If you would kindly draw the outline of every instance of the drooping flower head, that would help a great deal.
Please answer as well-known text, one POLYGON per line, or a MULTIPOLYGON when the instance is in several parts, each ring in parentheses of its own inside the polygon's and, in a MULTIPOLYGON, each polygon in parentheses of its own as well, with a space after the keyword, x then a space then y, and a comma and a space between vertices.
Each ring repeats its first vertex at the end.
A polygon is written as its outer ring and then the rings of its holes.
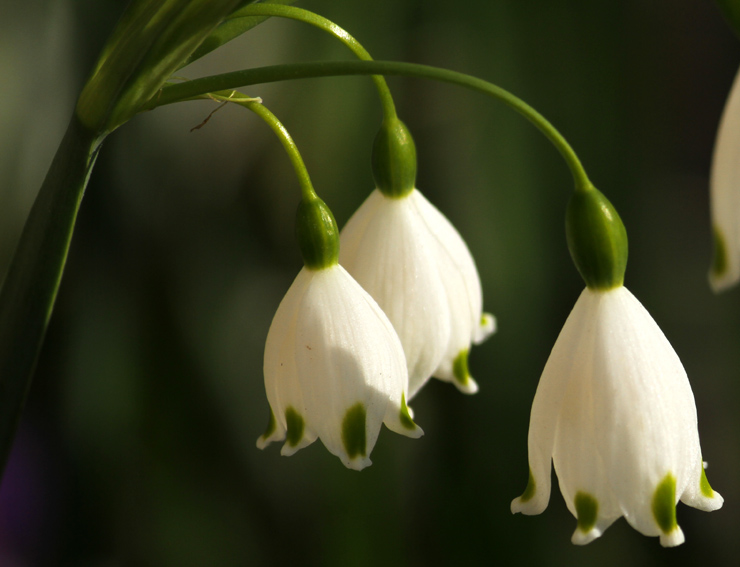
POLYGON ((710 284, 715 292, 722 291, 736 284, 740 279, 740 69, 736 76, 721 119, 714 150, 710 181, 710 205, 714 242, 714 255, 713 262, 709 275, 710 284))
POLYGON ((677 523, 675 508, 678 501, 703 510, 714 510, 722 506, 722 497, 712 490, 705 476, 698 434, 695 403, 686 373, 677 355, 651 316, 624 286, 604 291, 585 288, 557 340, 543 372, 532 407, 529 436, 530 482, 524 494, 512 502, 512 511, 533 514, 541 513, 548 504, 552 459, 566 505, 578 520, 573 543, 585 544, 597 537, 617 518, 624 516, 635 529, 648 536, 659 536, 662 545, 671 546, 683 543, 683 535, 677 523))
POLYGON ((306 266, 299 273, 279 306, 268 333, 264 361, 265 386, 272 413, 268 429, 256 442, 261 449, 271 442, 285 439, 281 454, 290 455, 320 438, 329 451, 338 456, 347 467, 359 470, 371 464, 369 457, 383 422, 391 430, 412 437, 419 437, 423 432, 411 419, 407 406, 407 372, 402 347, 393 327, 376 303, 337 262, 338 244, 338 229, 329 209, 317 198, 314 202, 302 203, 298 216, 297 230, 306 266))
POLYGON ((616 211, 601 193, 592 188, 586 193, 575 194, 568 211, 568 242, 575 262, 587 284, 555 343, 540 380, 532 407, 528 440, 530 473, 526 491, 511 503, 512 513, 539 514, 547 507, 550 494, 551 461, 556 469, 562 495, 578 523, 571 541, 583 545, 600 536, 611 523, 622 516, 636 529, 647 536, 659 536, 662 546, 680 545, 685 539, 675 517, 678 500, 705 511, 719 509, 724 499, 713 491, 706 478, 699 441, 695 403, 687 375, 678 357, 656 323, 635 297, 622 285, 627 252, 626 233, 616 211))
POLYGON ((467 357, 471 345, 480 343, 493 332, 495 324, 493 317, 482 312, 482 294, 480 281, 474 261, 465 243, 450 222, 415 188, 416 157, 412 139, 403 123, 397 121, 390 125, 384 123, 376 140, 373 157, 376 182, 378 186, 350 219, 341 234, 340 262, 378 303, 393 324, 403 345, 409 372, 409 398, 413 397, 431 376, 453 382, 462 392, 473 393, 479 388, 468 372, 467 357))

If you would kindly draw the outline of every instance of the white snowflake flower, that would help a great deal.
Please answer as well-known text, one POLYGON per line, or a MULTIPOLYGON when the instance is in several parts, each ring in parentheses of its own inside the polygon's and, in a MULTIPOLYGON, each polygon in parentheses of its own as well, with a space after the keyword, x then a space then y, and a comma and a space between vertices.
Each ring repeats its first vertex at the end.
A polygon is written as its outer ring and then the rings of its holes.
POLYGON ((290 455, 320 438, 329 451, 340 458, 348 468, 360 470, 371 464, 369 456, 376 442, 382 422, 394 432, 417 438, 424 433, 412 420, 407 407, 407 371, 402 347, 391 324, 376 303, 340 265, 335 264, 319 269, 302 268, 279 306, 268 333, 264 361, 265 388, 272 412, 267 431, 256 442, 261 449, 271 442, 285 439, 281 454, 290 455))
POLYGON ((631 293, 621 285, 607 290, 585 289, 570 314, 555 344, 542 375, 532 407, 529 434, 530 480, 525 492, 511 503, 512 513, 539 514, 547 507, 550 494, 551 459, 558 477, 561 491, 569 509, 578 520, 572 541, 577 544, 587 544, 598 536, 621 515, 637 530, 648 536, 659 536, 662 546, 676 546, 685 540, 676 520, 675 506, 679 500, 693 507, 708 511, 720 508, 724 499, 710 487, 705 474, 699 439, 694 398, 686 373, 677 355, 651 316, 631 293))
POLYGON ((482 294, 480 280, 474 261, 463 239, 447 219, 416 189, 401 197, 388 197, 376 189, 355 213, 341 232, 340 262, 378 303, 393 324, 400 338, 406 357, 409 376, 409 398, 413 397, 431 376, 452 382, 464 393, 475 393, 479 388, 468 372, 467 358, 470 347, 485 340, 495 329, 495 320, 491 315, 482 313, 482 294))

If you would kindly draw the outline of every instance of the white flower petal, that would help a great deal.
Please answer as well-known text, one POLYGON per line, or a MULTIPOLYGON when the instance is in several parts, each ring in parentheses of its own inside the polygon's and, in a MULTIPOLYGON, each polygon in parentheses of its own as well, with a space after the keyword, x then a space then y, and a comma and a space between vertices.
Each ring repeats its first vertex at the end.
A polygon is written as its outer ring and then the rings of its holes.
POLYGON ((452 262, 461 276, 463 288, 467 297, 467 304, 470 321, 471 332, 478 329, 481 324, 482 304, 482 293, 480 280, 475 263, 469 250, 463 239, 454 227, 444 215, 425 198, 421 192, 414 190, 409 196, 421 217, 438 244, 452 262))
POLYGON ((363 460, 372 450, 389 403, 400 413, 401 399, 405 392, 406 371, 402 348, 391 324, 372 300, 340 265, 317 273, 305 296, 301 313, 303 324, 298 327, 296 338, 296 364, 303 369, 308 378, 301 383, 313 426, 328 449, 343 460, 348 466, 355 461, 369 465, 369 460, 363 460), (342 426, 349 410, 361 404, 365 413, 365 443, 360 453, 348 456, 342 426))
POLYGON ((563 400, 570 380, 580 363, 587 363, 590 358, 591 339, 588 332, 582 332, 582 328, 589 323, 590 297, 582 294, 569 316, 561 332, 556 341, 539 382, 532 406, 528 438, 530 473, 530 484, 524 494, 512 502, 512 511, 528 514, 540 514, 548 505, 550 493, 551 462, 553 451, 556 428, 563 404, 563 400))
MULTIPOLYGON (((300 271, 281 302, 270 326, 266 342, 263 368, 266 392, 274 421, 274 430, 258 439, 258 447, 263 448, 271 442, 285 439, 287 430, 286 409, 293 408, 305 421, 306 409, 298 380, 295 359, 292 355, 295 342, 295 331, 298 314, 298 308, 312 279, 312 272, 305 269, 300 271)), ((295 445, 304 438, 302 434, 299 439, 293 439, 283 449, 283 454, 289 453, 291 444, 295 445)))
POLYGON ((497 328, 497 322, 495 317, 489 313, 483 313, 480 319, 479 325, 474 330, 474 335, 472 340, 473 344, 477 345, 483 342, 496 332, 497 328))
POLYGON ((562 494, 568 508, 579 522, 572 539, 575 544, 583 545, 600 536, 611 523, 622 515, 619 504, 608 483, 608 475, 599 452, 593 449, 597 446, 594 436, 593 381, 599 378, 590 373, 589 352, 593 338, 592 333, 585 333, 586 337, 575 356, 585 358, 579 360, 582 364, 572 370, 572 376, 568 383, 559 413, 553 448, 553 461, 562 494))
POLYGON ((468 353, 472 342, 479 343, 495 330, 495 321, 491 315, 482 313, 482 296, 480 282, 472 257, 461 237, 447 219, 416 190, 401 198, 388 198, 376 189, 353 216, 342 231, 341 238, 340 261, 365 289, 374 297, 394 325, 404 347, 409 373, 409 400, 432 375, 454 383, 462 391, 469 393, 477 392, 477 384, 468 375, 455 377, 455 362, 462 352, 468 353))
POLYGON ((434 248, 429 243, 425 227, 414 211, 408 199, 388 199, 375 190, 350 220, 341 233, 340 262, 378 303, 392 323, 402 343, 406 357, 409 377, 409 399, 421 388, 439 364, 450 337, 450 317, 445 288, 440 281, 434 248))
POLYGON ((710 180, 710 208, 715 240, 715 264, 709 274, 710 284, 716 293, 736 284, 740 279, 740 69, 736 76, 721 119, 714 150, 710 180))
POLYGON ((600 417, 594 423, 596 445, 603 459, 611 487, 623 510, 625 517, 631 525, 646 535, 659 535, 660 529, 656 523, 652 506, 652 494, 669 473, 676 479, 676 502, 689 481, 689 472, 700 455, 695 405, 688 379, 678 356, 650 315, 626 288, 621 287, 607 292, 587 292, 599 297, 597 338, 595 348, 593 412, 600 417))
POLYGON ((684 543, 685 539, 684 535, 680 527, 676 526, 672 531, 667 534, 661 533, 660 536, 660 544, 664 547, 674 547, 680 545, 684 543))
POLYGON ((513 512, 539 513, 546 507, 549 496, 550 456, 553 460, 562 493, 570 510, 579 521, 572 542, 584 545, 597 537, 620 515, 644 535, 659 536, 663 546, 679 545, 685 538, 676 521, 676 503, 680 500, 707 511, 721 507, 722 497, 712 490, 703 474, 694 398, 683 366, 662 332, 644 308, 626 288, 621 287, 606 291, 584 290, 567 320, 548 360, 535 396, 530 423, 529 442, 530 483, 524 494, 512 503, 513 512))
POLYGON ((586 545, 601 536, 606 530, 618 517, 616 518, 599 517, 596 521, 595 526, 586 531, 582 526, 577 526, 571 537, 571 542, 576 545, 586 545))
POLYGON ((690 479, 684 492, 680 497, 681 501, 688 505, 703 511, 713 511, 722 507, 724 500, 720 494, 713 490, 707 479, 705 471, 706 463, 699 459, 695 464, 693 470, 690 474, 690 479))
POLYGON ((393 430, 416 438, 423 433, 410 419, 404 419, 407 378, 406 364, 401 344, 390 322, 375 302, 340 265, 315 271, 304 268, 294 282, 280 306, 269 332, 265 353, 265 380, 268 399, 276 417, 275 432, 257 441, 263 445, 274 439, 286 437, 282 455, 292 454, 319 437, 330 452, 338 456, 347 467, 359 470, 372 463, 369 458, 384 420, 393 430))

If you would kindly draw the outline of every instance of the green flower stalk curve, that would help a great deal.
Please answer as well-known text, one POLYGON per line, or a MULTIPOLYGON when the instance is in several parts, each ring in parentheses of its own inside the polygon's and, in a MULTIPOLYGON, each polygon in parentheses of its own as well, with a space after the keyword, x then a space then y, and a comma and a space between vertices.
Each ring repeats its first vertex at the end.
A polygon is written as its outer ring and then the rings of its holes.
POLYGON ((493 83, 462 73, 420 64, 385 61, 342 61, 293 64, 270 66, 243 70, 196 79, 182 83, 167 85, 153 97, 141 110, 149 110, 172 103, 198 99, 209 93, 213 93, 228 96, 232 89, 258 84, 289 80, 335 76, 368 75, 402 76, 429 79, 461 86, 499 100, 526 118, 550 140, 565 160, 571 172, 577 190, 589 190, 592 185, 578 157, 566 140, 548 120, 533 108, 516 96, 493 83))
POLYGON ((229 95, 215 94, 209 97, 218 102, 230 102, 246 108, 261 118, 277 136, 284 148, 293 166, 299 182, 304 199, 312 199, 317 197, 304 162, 295 142, 285 127, 275 115, 263 104, 260 98, 248 97, 236 91, 232 91, 229 95))
MULTIPOLYGON (((233 13, 225 18, 203 41, 187 60, 182 63, 181 68, 199 59, 222 46, 255 27, 269 18, 268 16, 238 17, 238 9, 237 12, 233 13)), ((263 4, 291 4, 296 0, 258 0, 263 4)))
POLYGON ((228 96, 215 95, 210 97, 217 101, 230 102, 240 105, 258 115, 274 132, 283 146, 293 166, 301 187, 302 197, 296 216, 296 236, 306 267, 313 270, 323 269, 337 264, 339 252, 339 230, 335 219, 330 209, 318 196, 314 189, 304 162, 295 142, 285 127, 274 114, 261 103, 261 99, 248 97, 233 90, 228 96))
MULTIPOLYGON (((333 36, 347 46, 358 59, 371 62, 373 59, 367 50, 351 35, 345 30, 333 22, 319 15, 304 9, 291 6, 272 4, 252 4, 234 13, 229 19, 242 18, 251 18, 259 16, 266 17, 280 17, 294 20, 309 24, 333 36)), ((385 119, 391 119, 396 116, 395 105, 389 88, 383 76, 373 74, 372 79, 376 86, 381 102, 385 119)))

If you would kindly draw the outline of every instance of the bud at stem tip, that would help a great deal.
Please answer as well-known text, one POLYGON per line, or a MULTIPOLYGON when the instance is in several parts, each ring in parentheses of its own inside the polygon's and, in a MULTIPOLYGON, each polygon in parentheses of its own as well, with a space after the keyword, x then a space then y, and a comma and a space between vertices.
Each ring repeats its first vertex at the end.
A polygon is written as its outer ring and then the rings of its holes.
POLYGON ((592 289, 607 290, 623 285, 628 253, 628 244, 626 230, 615 208, 601 192, 592 186, 584 190, 576 190, 571 197, 566 214, 566 236, 571 257, 588 287, 592 289))

